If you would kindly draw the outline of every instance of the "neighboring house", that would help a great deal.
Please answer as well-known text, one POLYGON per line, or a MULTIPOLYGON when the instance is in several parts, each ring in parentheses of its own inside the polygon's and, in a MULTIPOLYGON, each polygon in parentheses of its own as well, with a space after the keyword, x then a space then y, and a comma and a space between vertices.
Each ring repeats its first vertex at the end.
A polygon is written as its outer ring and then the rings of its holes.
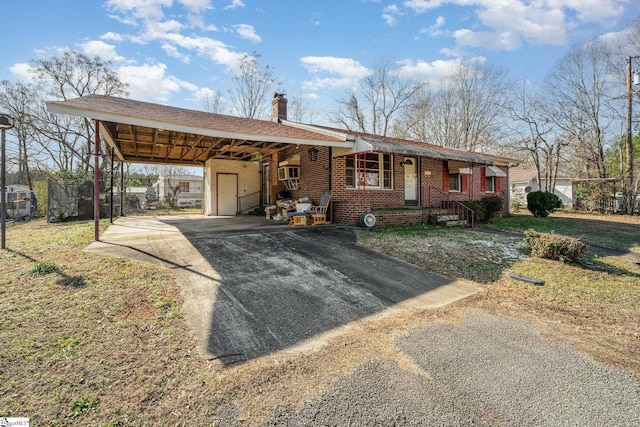
MULTIPOLYGON (((274 94, 272 120, 257 120, 196 111, 114 97, 93 95, 66 101, 47 102, 49 111, 90 118, 96 121, 101 135, 120 159, 129 162, 168 164, 205 167, 204 188, 201 195, 204 213, 208 215, 232 215, 247 211, 250 206, 270 206, 285 193, 293 199, 306 198, 317 204, 324 192, 332 194, 329 216, 333 223, 357 224, 366 212, 373 212, 382 219, 381 223, 416 223, 424 221, 426 208, 438 208, 451 201, 477 200, 485 196, 500 196, 503 200, 502 214, 508 214, 509 200, 508 169, 518 163, 513 160, 484 153, 469 152, 425 143, 294 122, 287 120, 287 99, 281 94, 274 94)), ((160 200, 167 193, 158 188, 160 200)))
MULTIPOLYGON (((545 187, 545 178, 542 178, 542 186, 538 181, 537 169, 511 169, 509 174, 510 188, 510 196, 513 201, 525 207, 527 203, 526 195, 530 192, 537 191, 545 187)), ((575 202, 573 188, 573 178, 558 177, 553 191, 561 200, 564 207, 569 209, 573 208, 575 202)))
POLYGON ((27 186, 15 184, 17 185, 9 185, 5 186, 5 191, 6 209, 5 214, 7 219, 13 219, 13 220, 34 218, 37 212, 37 200, 34 192, 30 190, 27 186))
MULTIPOLYGON (((168 198, 175 197, 175 207, 190 207, 199 208, 202 206, 203 192, 203 177, 194 175, 171 175, 169 176, 160 176, 156 182, 151 186, 155 192, 155 197, 161 202, 167 202, 168 198)), ((149 198, 147 189, 145 189, 145 196, 149 198)))

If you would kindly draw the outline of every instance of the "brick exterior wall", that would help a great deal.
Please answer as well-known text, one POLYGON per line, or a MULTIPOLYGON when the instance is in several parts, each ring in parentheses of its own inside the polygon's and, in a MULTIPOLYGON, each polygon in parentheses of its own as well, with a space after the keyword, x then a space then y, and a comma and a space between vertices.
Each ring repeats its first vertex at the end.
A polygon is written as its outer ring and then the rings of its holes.
POLYGON ((428 211, 423 209, 405 209, 407 210, 385 211, 372 211, 376 218, 376 223, 378 226, 395 225, 408 225, 419 224, 428 222, 428 211))
MULTIPOLYGON (((331 147, 319 147, 316 161, 311 161, 308 147, 297 148, 293 147, 273 155, 271 159, 272 165, 273 182, 277 183, 277 163, 296 153, 300 153, 300 170, 299 189, 291 191, 293 198, 308 197, 313 203, 318 203, 323 192, 331 191, 331 201, 330 220, 335 223, 358 225, 362 214, 372 209, 387 209, 375 213, 378 224, 414 224, 428 221, 421 209, 405 209, 404 190, 404 171, 402 163, 404 155, 393 155, 393 180, 392 189, 368 189, 346 188, 346 168, 345 157, 335 157, 331 160, 331 147), (393 208, 400 209, 393 212, 393 208)), ((439 207, 442 200, 447 199, 462 201, 479 199, 485 196, 499 195, 504 200, 502 214, 508 215, 507 178, 496 178, 497 193, 487 193, 482 191, 484 177, 481 166, 474 166, 472 175, 467 176, 466 192, 445 192, 445 161, 431 158, 419 158, 419 175, 420 207, 439 207)), ((503 171, 508 172, 504 166, 503 171)))

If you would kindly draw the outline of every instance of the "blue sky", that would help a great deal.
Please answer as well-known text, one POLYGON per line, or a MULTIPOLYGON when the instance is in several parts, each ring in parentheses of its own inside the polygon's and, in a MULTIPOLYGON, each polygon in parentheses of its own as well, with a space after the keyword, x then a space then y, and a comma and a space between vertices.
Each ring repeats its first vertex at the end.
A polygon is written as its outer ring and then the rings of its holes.
POLYGON ((261 63, 272 67, 280 89, 304 99, 318 117, 369 72, 382 57, 396 61, 399 67, 429 81, 434 86, 448 75, 458 61, 472 58, 508 68, 511 78, 539 81, 571 45, 604 36, 614 39, 640 15, 640 0, 348 0, 334 1, 308 0, 69 0, 43 1, 23 0, 11 2, 3 11, 2 32, 5 43, 0 55, 0 78, 15 81, 28 79, 28 60, 50 56, 63 48, 71 48, 111 60, 122 80, 129 83, 130 98, 202 110, 201 98, 212 91, 219 92, 230 107, 228 91, 232 84, 231 73, 244 53, 259 52, 261 63))

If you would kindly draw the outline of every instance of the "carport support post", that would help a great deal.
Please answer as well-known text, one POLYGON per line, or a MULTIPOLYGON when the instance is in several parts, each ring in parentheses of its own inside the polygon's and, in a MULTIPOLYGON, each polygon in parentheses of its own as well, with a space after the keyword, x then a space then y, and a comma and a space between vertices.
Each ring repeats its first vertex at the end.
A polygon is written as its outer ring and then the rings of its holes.
POLYGON ((114 184, 113 180, 114 176, 114 148, 111 148, 110 159, 110 204, 109 209, 110 209, 109 213, 110 223, 113 223, 113 208, 114 204, 113 199, 113 190, 114 184))
POLYGON ((124 203, 125 197, 124 176, 124 160, 121 160, 120 163, 120 209, 119 216, 122 217, 124 216, 124 203))
POLYGON ((94 240, 97 241, 99 240, 99 221, 100 217, 99 178, 99 159, 100 145, 99 120, 95 120, 95 143, 94 150, 95 154, 94 163, 94 240))

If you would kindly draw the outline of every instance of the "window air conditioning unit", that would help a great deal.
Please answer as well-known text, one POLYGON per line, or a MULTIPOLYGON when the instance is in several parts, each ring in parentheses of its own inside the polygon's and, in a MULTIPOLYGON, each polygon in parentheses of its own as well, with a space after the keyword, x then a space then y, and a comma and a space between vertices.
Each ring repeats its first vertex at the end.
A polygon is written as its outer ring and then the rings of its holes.
POLYGON ((282 167, 279 167, 277 171, 278 180, 288 180, 295 179, 295 180, 299 179, 300 175, 298 166, 286 166, 282 167))

